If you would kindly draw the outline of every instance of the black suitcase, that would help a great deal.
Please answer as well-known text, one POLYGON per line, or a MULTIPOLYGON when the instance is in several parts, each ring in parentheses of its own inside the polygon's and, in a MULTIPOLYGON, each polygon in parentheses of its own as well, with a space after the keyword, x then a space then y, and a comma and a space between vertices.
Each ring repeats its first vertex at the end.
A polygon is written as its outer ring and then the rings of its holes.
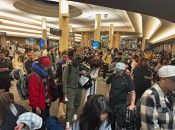
POLYGON ((116 105, 114 108, 114 112, 115 126, 115 130, 136 130, 136 111, 135 109, 131 111, 132 110, 128 110, 128 105, 126 104, 122 104, 120 105, 116 105))

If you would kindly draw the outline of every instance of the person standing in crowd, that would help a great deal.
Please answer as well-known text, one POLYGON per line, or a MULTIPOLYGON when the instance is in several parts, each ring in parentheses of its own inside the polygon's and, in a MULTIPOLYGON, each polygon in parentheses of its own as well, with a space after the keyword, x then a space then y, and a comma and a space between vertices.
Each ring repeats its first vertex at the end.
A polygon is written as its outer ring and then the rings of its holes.
POLYGON ((56 64, 56 74, 58 89, 59 93, 58 106, 59 111, 60 109, 59 115, 63 116, 64 118, 65 116, 66 115, 64 110, 65 110, 64 106, 66 105, 62 104, 59 104, 63 102, 63 95, 62 80, 63 73, 66 63, 67 59, 68 61, 67 54, 66 52, 63 52, 61 57, 56 64), (61 105, 62 109, 60 107, 61 105))
POLYGON ((92 70, 90 74, 92 81, 91 80, 92 84, 92 88, 91 86, 90 88, 86 90, 85 103, 87 101, 87 97, 90 95, 92 95, 96 94, 97 84, 97 79, 99 71, 100 64, 99 66, 98 61, 99 60, 92 60, 91 64, 90 65, 91 70, 92 70))
POLYGON ((122 52, 118 52, 116 56, 114 57, 113 62, 121 62, 123 53, 122 52))
POLYGON ((0 51, 3 51, 1 52, 5 54, 5 58, 9 58, 9 51, 7 46, 6 46, 0 51))
POLYGON ((108 101, 105 96, 101 95, 94 95, 89 97, 84 107, 79 119, 74 123, 73 122, 73 126, 69 129, 72 130, 111 130, 111 126, 110 121, 111 123, 110 115, 111 117, 111 111, 109 107, 108 101))
MULTIPOLYGON (((52 64, 49 58, 50 57, 44 56, 40 56, 38 60, 38 67, 37 71, 33 66, 32 69, 33 69, 35 73, 32 73, 29 78, 28 82, 29 94, 29 106, 31 106, 33 112, 37 114, 42 117, 43 121, 43 122, 47 120, 45 119, 48 118, 50 114, 49 111, 51 105, 52 99, 50 87, 50 83, 48 77, 48 71, 51 64, 52 64), (39 79, 39 83, 38 81, 39 79)), ((44 128, 44 124, 42 128, 41 130, 45 129, 44 128)))
POLYGON ((160 64, 159 62, 155 68, 155 70, 157 73, 159 69, 164 66, 169 64, 168 61, 168 59, 166 58, 161 58, 160 60, 160 64))
POLYGON ((30 50, 27 54, 28 60, 27 58, 24 62, 24 71, 28 74, 30 74, 32 72, 31 68, 32 70, 32 65, 34 61, 35 57, 33 52, 31 51, 30 50))
POLYGON ((2 90, 0 88, 0 105, 1 103, 0 108, 0 129, 3 130, 14 130, 15 127, 20 127, 21 129, 18 130, 20 130, 24 127, 24 124, 22 123, 18 124, 18 126, 17 126, 16 122, 18 118, 18 116, 28 111, 22 106, 17 104, 16 104, 12 102, 11 101, 7 94, 2 90))
POLYGON ((133 80, 135 85, 136 97, 136 101, 141 98, 142 94, 149 88, 151 87, 151 82, 153 79, 153 77, 150 71, 149 70, 147 63, 147 59, 143 58, 142 58, 140 59, 139 60, 138 65, 134 68, 133 73, 133 80))
POLYGON ((126 67, 124 63, 118 62, 115 68, 115 73, 109 76, 109 77, 106 81, 106 86, 105 84, 106 91, 106 95, 109 99, 109 103, 112 109, 113 109, 115 105, 124 104, 126 104, 127 100, 127 96, 128 92, 131 92, 131 103, 129 107, 130 111, 131 110, 134 108, 135 100, 135 87, 131 78, 124 73, 126 67), (111 88, 109 92, 109 84, 111 84, 111 88))
POLYGON ((66 65, 66 66, 63 73, 63 80, 62 78, 63 84, 63 92, 65 100, 66 102, 66 98, 68 100, 67 102, 66 125, 66 129, 69 129, 70 127, 71 116, 72 106, 74 106, 74 115, 73 117, 75 121, 77 119, 77 115, 79 107, 81 102, 82 92, 82 88, 79 83, 80 74, 81 75, 86 76, 90 73, 90 69, 85 66, 86 65, 81 64, 82 58, 81 54, 77 53, 75 54, 74 55, 71 63, 66 65), (84 69, 85 71, 85 72, 83 71, 84 69))
POLYGON ((12 50, 12 47, 9 47, 9 58, 11 62, 12 62, 14 55, 15 52, 12 50))
POLYGON ((133 60, 131 64, 132 69, 131 71, 132 73, 135 67, 136 67, 138 63, 139 57, 138 55, 134 55, 133 58, 133 60))
POLYGON ((111 50, 109 49, 108 48, 106 54, 104 54, 102 58, 103 64, 103 81, 106 81, 106 74, 108 70, 108 68, 112 61, 111 50))
POLYGON ((42 56, 47 56, 48 54, 47 47, 45 46, 43 46, 42 51, 42 56))
POLYGON ((37 59, 41 56, 41 53, 38 49, 36 45, 33 50, 34 52, 33 51, 34 55, 35 59, 34 57, 35 61, 37 59))
POLYGON ((175 106, 175 96, 173 92, 175 91, 175 66, 174 66, 167 65, 160 68, 158 74, 159 72, 160 81, 154 85, 144 93, 141 99, 141 119, 142 129, 145 130, 174 130, 175 128, 175 120, 174 116, 175 106))
POLYGON ((54 48, 51 48, 49 51, 48 56, 50 60, 52 63, 52 65, 54 69, 55 72, 56 69, 55 63, 56 61, 56 56, 54 52, 54 48))
POLYGON ((3 89, 7 92, 9 92, 9 89, 11 85, 11 82, 10 73, 13 69, 13 68, 12 64, 9 60, 5 59, 5 54, 2 52, 0 52, 0 89, 3 89))
MULTIPOLYGON (((131 102, 128 108, 129 110, 133 110, 135 107, 135 96, 136 98, 135 91, 135 87, 131 78, 127 75, 124 72, 126 68, 125 64, 120 62, 116 65, 115 69, 115 73, 109 76, 109 77, 106 81, 106 86, 105 84, 106 91, 106 95, 108 99, 109 97, 109 105, 112 111, 114 112, 114 106, 124 104, 128 103, 127 102, 127 96, 129 91, 131 94, 131 102), (109 84, 111 84, 111 88, 109 92, 109 84)), ((112 124, 112 128, 113 130, 115 129, 115 125, 114 120, 112 124)))
POLYGON ((32 47, 28 45, 26 45, 25 48, 25 54, 29 53, 28 52, 32 51, 32 47))

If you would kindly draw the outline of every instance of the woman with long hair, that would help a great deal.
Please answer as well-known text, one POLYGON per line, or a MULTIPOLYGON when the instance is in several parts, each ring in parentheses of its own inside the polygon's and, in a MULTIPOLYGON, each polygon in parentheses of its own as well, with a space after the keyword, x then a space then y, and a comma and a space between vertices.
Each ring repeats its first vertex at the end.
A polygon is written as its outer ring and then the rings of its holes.
POLYGON ((101 95, 92 95, 94 96, 90 96, 87 101, 80 116, 78 120, 74 123, 73 124, 72 128, 69 129, 71 130, 111 130, 110 119, 110 111, 108 103, 108 101, 105 96, 101 95))
MULTIPOLYGON (((24 126, 23 122, 22 124, 21 122, 18 126, 17 125, 16 122, 19 116, 20 115, 28 111, 22 106, 14 103, 10 98, 7 93, 6 93, 2 90, 0 90, 0 105, 1 103, 0 108, 0 129, 5 130, 13 130, 16 126, 22 129, 24 126)), ((18 130, 20 130, 19 128, 18 130)))
POLYGON ((145 58, 140 58, 138 62, 138 65, 134 68, 133 73, 133 77, 134 75, 133 79, 135 86, 136 97, 136 101, 141 98, 142 94, 150 87, 151 87, 151 82, 153 79, 153 77, 150 71, 149 70, 147 63, 147 59, 145 58))

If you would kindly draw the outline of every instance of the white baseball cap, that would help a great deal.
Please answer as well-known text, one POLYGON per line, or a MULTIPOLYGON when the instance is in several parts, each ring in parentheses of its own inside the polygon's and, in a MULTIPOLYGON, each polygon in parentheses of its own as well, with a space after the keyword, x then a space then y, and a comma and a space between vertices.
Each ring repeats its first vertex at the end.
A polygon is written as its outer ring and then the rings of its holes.
POLYGON ((115 70, 119 72, 125 70, 126 69, 126 65, 123 63, 120 62, 116 64, 115 70))
POLYGON ((170 78, 174 80, 175 80, 175 66, 170 65, 166 65, 166 66, 161 67, 158 72, 159 73, 159 77, 170 78))

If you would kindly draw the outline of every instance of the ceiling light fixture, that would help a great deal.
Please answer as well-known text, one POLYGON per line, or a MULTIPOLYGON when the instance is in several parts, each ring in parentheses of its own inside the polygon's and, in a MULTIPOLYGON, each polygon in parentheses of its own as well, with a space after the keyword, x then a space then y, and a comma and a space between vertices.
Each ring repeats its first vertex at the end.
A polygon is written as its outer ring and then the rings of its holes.
POLYGON ((149 34, 148 35, 147 39, 150 39, 156 31, 161 25, 161 21, 159 19, 155 18, 155 23, 154 24, 150 30, 149 34))

